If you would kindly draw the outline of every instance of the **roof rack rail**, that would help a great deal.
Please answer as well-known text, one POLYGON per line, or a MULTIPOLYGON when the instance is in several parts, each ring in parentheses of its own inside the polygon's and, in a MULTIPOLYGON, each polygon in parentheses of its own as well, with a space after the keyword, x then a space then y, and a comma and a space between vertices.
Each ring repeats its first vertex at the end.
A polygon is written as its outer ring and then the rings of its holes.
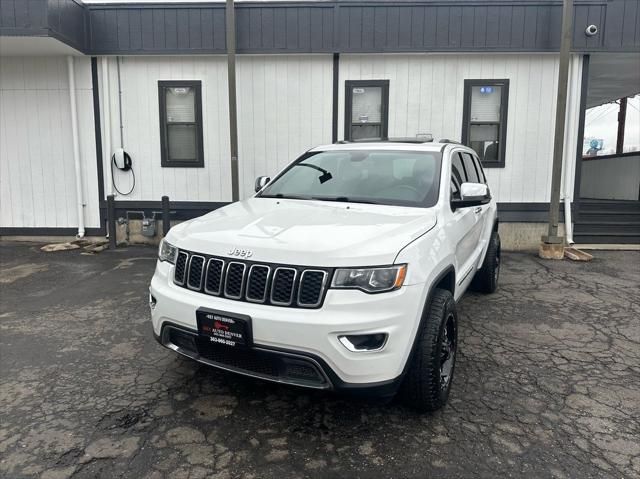
POLYGON ((334 144, 344 144, 359 143, 372 142, 383 143, 387 142, 400 143, 405 143, 420 144, 433 142, 433 138, 429 135, 429 136, 424 138, 414 137, 385 138, 366 138, 355 140, 340 140, 335 142, 334 144))
POLYGON ((445 138, 439 140, 439 143, 448 143, 453 144, 462 145, 462 143, 458 141, 445 138))

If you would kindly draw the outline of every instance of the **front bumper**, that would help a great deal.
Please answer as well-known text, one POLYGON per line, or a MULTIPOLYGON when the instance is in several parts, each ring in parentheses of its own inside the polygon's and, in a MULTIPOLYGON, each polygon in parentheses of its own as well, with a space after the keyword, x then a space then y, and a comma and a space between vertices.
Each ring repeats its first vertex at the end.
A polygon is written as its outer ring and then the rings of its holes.
MULTIPOLYGON (((354 290, 328 290, 322 309, 311 310, 247 303, 208 295, 178 287, 172 283, 173 265, 159 261, 149 290, 156 303, 151 312, 154 334, 163 345, 203 363, 236 372, 274 381, 316 388, 348 390, 380 389, 385 390, 396 384, 401 376, 411 350, 426 296, 424 285, 405 286, 394 292, 372 295, 354 290), (204 351, 197 337, 196 310, 202 307, 251 316, 254 345, 244 357, 220 357, 220 350, 204 351), (348 351, 337 338, 344 334, 386 333, 388 338, 383 348, 377 351, 348 351), (184 343, 181 347, 172 336, 179 335, 193 339, 195 347, 184 343), (298 374, 309 374, 308 378, 292 377, 290 371, 296 369, 292 364, 299 364, 298 374), (268 364, 267 373, 255 370, 255 364, 268 364)), ((227 348, 221 354, 232 355, 227 348)))

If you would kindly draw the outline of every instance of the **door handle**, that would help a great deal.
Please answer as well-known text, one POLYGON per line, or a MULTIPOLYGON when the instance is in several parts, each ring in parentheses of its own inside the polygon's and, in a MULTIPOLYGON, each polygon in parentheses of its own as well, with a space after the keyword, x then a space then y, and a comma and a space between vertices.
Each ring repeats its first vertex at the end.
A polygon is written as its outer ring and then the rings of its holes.
POLYGON ((481 213, 482 211, 482 207, 477 207, 474 209, 474 213, 477 215, 481 213))

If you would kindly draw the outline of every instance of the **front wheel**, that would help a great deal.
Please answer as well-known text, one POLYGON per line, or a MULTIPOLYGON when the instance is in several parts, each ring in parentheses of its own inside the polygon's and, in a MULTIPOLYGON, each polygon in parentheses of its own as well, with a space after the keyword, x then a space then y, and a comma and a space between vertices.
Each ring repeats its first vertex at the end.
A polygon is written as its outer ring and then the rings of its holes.
POLYGON ((409 406, 421 412, 435 411, 441 408, 447 401, 453 377, 457 348, 457 313, 454 298, 449 291, 441 289, 435 289, 418 337, 415 350, 400 392, 402 400, 409 406))

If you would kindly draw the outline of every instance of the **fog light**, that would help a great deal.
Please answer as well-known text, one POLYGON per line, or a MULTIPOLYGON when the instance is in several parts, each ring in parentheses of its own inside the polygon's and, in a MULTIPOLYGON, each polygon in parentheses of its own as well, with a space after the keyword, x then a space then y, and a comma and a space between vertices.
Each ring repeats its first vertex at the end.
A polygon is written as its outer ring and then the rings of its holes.
POLYGON ((149 305, 152 311, 153 309, 154 311, 157 302, 156 298, 151 294, 149 294, 149 305))
POLYGON ((373 334, 351 335, 338 336, 339 341, 350 351, 354 352, 369 351, 377 351, 382 349, 386 343, 388 336, 386 333, 377 333, 373 334))

